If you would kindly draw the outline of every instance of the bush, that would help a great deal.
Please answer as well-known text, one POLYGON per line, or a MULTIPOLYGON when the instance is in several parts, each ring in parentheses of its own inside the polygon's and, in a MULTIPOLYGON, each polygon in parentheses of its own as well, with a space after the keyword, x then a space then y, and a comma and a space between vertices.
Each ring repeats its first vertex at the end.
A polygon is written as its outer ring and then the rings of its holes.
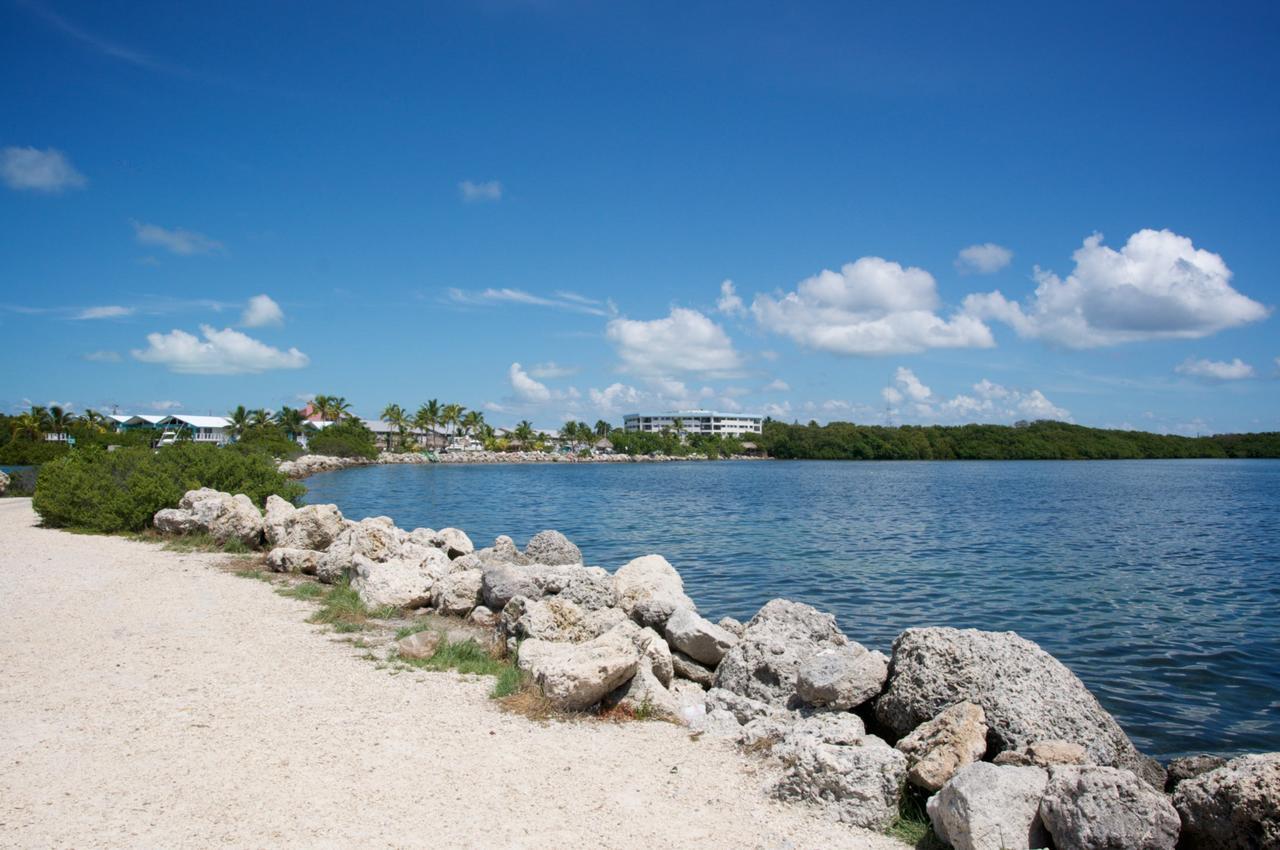
POLYGON ((225 492, 246 494, 260 507, 271 493, 296 503, 306 489, 282 476, 269 458, 261 454, 230 451, 207 445, 182 443, 156 450, 128 448, 110 452, 94 447, 76 450, 41 467, 32 504, 46 526, 71 527, 100 532, 137 531, 148 526, 157 510, 175 506, 186 491, 206 486, 225 492))
POLYGON ((70 448, 63 442, 36 440, 16 436, 0 449, 0 465, 26 466, 31 465, 40 465, 66 455, 70 448))
POLYGON ((328 426, 308 439, 308 449, 312 454, 352 458, 376 459, 378 452, 375 434, 357 419, 345 419, 328 426))
POLYGON ((277 458, 294 458, 302 453, 301 447, 289 438, 282 428, 271 424, 247 427, 232 446, 242 451, 261 451, 277 458))

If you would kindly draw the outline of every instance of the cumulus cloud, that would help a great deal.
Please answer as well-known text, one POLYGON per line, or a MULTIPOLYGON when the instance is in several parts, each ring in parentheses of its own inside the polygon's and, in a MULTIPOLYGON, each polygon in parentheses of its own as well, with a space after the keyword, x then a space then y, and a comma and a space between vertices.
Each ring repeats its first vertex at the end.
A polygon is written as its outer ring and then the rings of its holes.
POLYGON ((762 391, 769 392, 785 392, 790 390, 790 386, 784 381, 780 379, 775 379, 764 386, 762 391))
POLYGON ((956 269, 962 274, 992 274, 1005 268, 1010 264, 1013 254, 1009 249, 994 243, 984 243, 968 246, 959 252, 954 263, 956 269))
POLYGON ((785 401, 781 403, 774 403, 766 404, 763 409, 766 416, 779 420, 784 420, 790 416, 792 412, 791 402, 785 401))
POLYGON ((19 191, 32 191, 52 194, 85 186, 87 182, 86 178, 78 172, 62 152, 52 148, 42 150, 32 147, 11 147, 0 150, 0 177, 9 188, 19 191))
POLYGON ((470 180, 463 180, 458 185, 460 195, 465 202, 477 202, 496 201, 500 200, 503 194, 503 188, 501 182, 497 180, 474 182, 470 180))
POLYGON ((1038 389, 1023 391, 1007 388, 985 378, 973 385, 971 393, 962 393, 950 398, 940 398, 908 368, 900 367, 895 374, 894 381, 882 391, 882 396, 895 414, 905 414, 914 419, 933 421, 975 421, 994 422, 1024 419, 1046 419, 1070 421, 1071 416, 1069 411, 1054 404, 1038 389))
POLYGON ((1023 337, 1041 339, 1071 348, 1087 348, 1158 339, 1204 337, 1224 329, 1266 318, 1270 309, 1236 291, 1230 283, 1233 274, 1219 255, 1194 247, 1190 239, 1167 230, 1142 230, 1132 235, 1119 252, 1102 244, 1101 234, 1090 236, 1074 254, 1075 270, 1064 279, 1036 267, 1035 276, 1039 286, 1024 305, 1007 299, 998 291, 966 297, 965 311, 973 317, 1003 321, 1023 337))
POLYGON ((762 329, 787 336, 804 346, 843 355, 880 355, 918 352, 933 348, 991 347, 995 344, 989 329, 978 317, 961 313, 944 320, 937 312, 940 303, 934 278, 924 269, 908 267, 877 257, 865 257, 844 266, 839 272, 827 270, 800 282, 795 290, 776 299, 765 295, 756 296, 751 309, 762 329))
POLYGON ((134 308, 117 305, 104 305, 84 308, 71 317, 77 320, 91 320, 126 317, 131 315, 135 312, 134 308))
POLYGON ((746 307, 742 299, 736 293, 733 281, 726 279, 720 285, 720 295, 717 301, 717 310, 722 314, 734 316, 741 316, 747 313, 746 307))
POLYGON ((602 413, 611 414, 636 412, 645 400, 645 394, 633 386, 616 382, 601 390, 590 388, 588 395, 591 405, 602 413))
POLYGON ((224 248, 221 243, 203 234, 181 228, 168 229, 157 225, 145 223, 134 220, 131 223, 135 231, 136 238, 139 243, 161 247, 176 255, 187 256, 217 252, 224 248))
POLYGON ((278 325, 283 323, 284 315, 282 310, 276 302, 266 294, 262 294, 250 298, 241 316, 241 324, 247 327, 260 327, 270 325, 278 325))
POLYGON ((685 372, 713 375, 729 375, 741 366, 741 358, 722 327, 697 310, 675 307, 666 318, 648 321, 619 318, 611 320, 606 327, 606 337, 614 344, 625 369, 645 376, 663 376, 685 372))
POLYGON ((1222 382, 1252 378, 1255 374, 1254 368, 1239 358, 1235 358, 1230 362, 1201 359, 1189 358, 1174 368, 1177 373, 1211 381, 1222 382))
POLYGON ((549 388, 532 377, 524 370, 520 363, 516 362, 511 364, 509 371, 509 379, 512 390, 518 400, 523 402, 536 404, 545 403, 552 399, 552 394, 549 388))
POLYGON ((165 365, 172 372, 188 374, 231 374, 254 373, 278 369, 295 369, 307 366, 309 362, 307 355, 292 347, 285 352, 230 328, 218 330, 208 325, 200 325, 202 339, 179 329, 166 333, 152 333, 147 336, 148 348, 132 350, 132 356, 140 361, 165 365))

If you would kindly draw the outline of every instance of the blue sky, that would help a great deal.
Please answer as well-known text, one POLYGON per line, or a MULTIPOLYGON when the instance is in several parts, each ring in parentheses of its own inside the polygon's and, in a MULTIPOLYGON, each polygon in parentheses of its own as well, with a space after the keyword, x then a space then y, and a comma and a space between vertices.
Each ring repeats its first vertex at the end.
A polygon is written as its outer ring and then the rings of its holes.
POLYGON ((1280 336, 1276 335, 1280 220, 1280 11, 1271 4, 1098 4, 740 4, 542 2, 409 3, 113 4, 0 0, 0 333, 5 337, 0 403, 220 413, 237 404, 277 408, 318 392, 344 395, 368 416, 392 400, 412 409, 432 396, 485 410, 491 423, 610 419, 639 408, 715 407, 800 419, 947 423, 1045 418, 1183 433, 1280 429, 1280 336))

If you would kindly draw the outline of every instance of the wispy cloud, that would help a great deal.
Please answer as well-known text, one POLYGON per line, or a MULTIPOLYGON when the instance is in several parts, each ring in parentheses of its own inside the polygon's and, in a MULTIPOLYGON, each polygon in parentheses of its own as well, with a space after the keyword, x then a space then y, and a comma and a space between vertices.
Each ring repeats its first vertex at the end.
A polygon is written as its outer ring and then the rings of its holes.
POLYGON ((568 377, 578 373, 580 369, 576 367, 564 366, 552 361, 535 364, 528 369, 528 374, 535 378, 546 380, 568 377))
POLYGON ((76 169, 62 152, 52 148, 42 150, 32 147, 11 147, 0 149, 0 177, 9 188, 20 191, 31 191, 53 194, 69 189, 80 188, 87 184, 87 179, 76 169))
POLYGON ((108 350, 101 350, 84 354, 84 360, 92 362, 104 362, 113 363, 120 362, 121 358, 120 354, 114 351, 108 350))
POLYGON ((90 32, 63 16, 33 0, 19 0, 19 4, 26 7, 50 26, 102 55, 145 69, 159 72, 187 74, 186 69, 158 61, 145 53, 117 43, 90 32))
POLYGON ((1221 382, 1247 379, 1255 376, 1254 368, 1239 358, 1234 358, 1231 362, 1203 359, 1188 358, 1174 369, 1176 373, 1213 382, 1221 382))
POLYGON ((71 317, 77 320, 92 320, 127 317, 134 314, 135 308, 118 305, 103 305, 84 308, 71 317))
POLYGON ((142 244, 160 246, 176 255, 185 256, 217 252, 223 250, 223 244, 203 234, 181 228, 168 229, 157 225, 145 223, 134 220, 130 222, 134 228, 137 241, 142 244))
POLYGON ((515 304, 539 306, 605 317, 616 316, 616 308, 610 300, 602 302, 572 293, 558 291, 551 297, 537 295, 523 290, 512 288, 489 288, 477 291, 452 288, 447 291, 449 300, 455 303, 476 306, 490 306, 502 304, 515 304))
POLYGON ((463 180, 458 185, 461 198, 467 202, 494 202, 500 200, 503 195, 503 187, 500 181, 495 180, 480 182, 474 182, 470 180, 463 180))

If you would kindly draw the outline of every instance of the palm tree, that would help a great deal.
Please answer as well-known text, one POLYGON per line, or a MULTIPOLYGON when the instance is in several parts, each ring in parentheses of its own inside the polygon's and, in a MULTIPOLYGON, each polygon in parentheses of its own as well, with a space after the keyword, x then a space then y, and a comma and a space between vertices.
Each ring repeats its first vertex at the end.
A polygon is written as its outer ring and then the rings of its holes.
POLYGON ((276 416, 276 421, 290 439, 295 441, 304 431, 306 424, 301 411, 284 405, 276 416))
POLYGON ((534 435, 533 427, 531 422, 527 420, 523 420, 516 425, 513 431, 513 435, 520 443, 522 448, 528 447, 534 435))
POLYGON ((571 420, 564 423, 560 430, 560 438, 566 442, 571 444, 576 443, 579 438, 579 428, 577 422, 571 420))
POLYGON ((59 406, 55 405, 50 407, 47 413, 47 423, 50 430, 53 434, 60 437, 64 435, 69 427, 76 419, 75 415, 59 406))
POLYGON ((81 421, 99 431, 106 431, 108 420, 107 416, 93 409, 87 409, 80 417, 81 421))
POLYGON ((613 430, 611 424, 604 420, 599 420, 595 423, 594 432, 598 437, 605 437, 613 430))
POLYGON ((461 424, 464 434, 468 434, 475 436, 482 431, 485 425, 483 414, 479 411, 473 410, 467 412, 461 419, 461 424))
MULTIPOLYGON (((396 430, 399 443, 403 445, 408 424, 408 418, 403 408, 399 404, 391 403, 386 406, 381 413, 381 419, 396 430)), ((388 433, 387 444, 387 449, 391 450, 391 437, 388 433)))
POLYGON ((42 437, 44 432, 44 424, 33 408, 31 412, 22 413, 10 421, 14 438, 21 437, 39 441, 42 437))
POLYGON ((250 425, 250 415, 246 408, 242 405, 238 405, 234 410, 229 413, 227 418, 230 420, 230 425, 229 430, 232 437, 240 437, 250 425))
POLYGON ((265 409, 260 408, 252 410, 248 414, 248 425, 251 427, 260 427, 268 425, 272 423, 272 414, 265 409))
POLYGON ((43 406, 37 406, 33 405, 30 410, 30 415, 36 419, 40 424, 42 431, 47 431, 51 430, 51 426, 50 413, 48 408, 43 406))
POLYGON ((457 403, 444 405, 441 415, 441 421, 449 431, 450 435, 454 434, 454 429, 459 422, 466 408, 457 403))
POLYGON ((434 448, 435 427, 440 423, 441 407, 437 399, 432 399, 420 406, 414 417, 414 423, 417 428, 425 432, 426 448, 434 448))
POLYGON ((317 395, 312 402, 313 409, 318 413, 323 421, 337 421, 344 417, 349 415, 350 405, 342 396, 317 395))
POLYGON ((683 418, 677 417, 673 419, 674 429, 678 439, 683 441, 684 425, 683 418))

